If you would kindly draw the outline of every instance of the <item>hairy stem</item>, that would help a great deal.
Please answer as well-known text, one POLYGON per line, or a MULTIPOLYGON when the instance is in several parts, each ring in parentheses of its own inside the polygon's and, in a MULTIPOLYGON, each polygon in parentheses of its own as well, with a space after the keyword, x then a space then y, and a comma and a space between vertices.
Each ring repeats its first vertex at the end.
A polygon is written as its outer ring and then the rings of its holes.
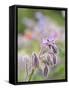
POLYGON ((34 73, 35 69, 33 69, 29 77, 29 81, 28 79, 29 82, 31 80, 34 73))

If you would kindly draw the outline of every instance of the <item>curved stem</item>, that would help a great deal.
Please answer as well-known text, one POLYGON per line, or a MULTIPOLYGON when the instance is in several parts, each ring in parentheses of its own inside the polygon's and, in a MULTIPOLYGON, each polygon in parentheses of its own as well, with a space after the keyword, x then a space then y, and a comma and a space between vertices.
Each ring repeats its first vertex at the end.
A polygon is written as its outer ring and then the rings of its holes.
POLYGON ((28 79, 29 82, 31 80, 34 73, 35 69, 33 69, 29 77, 29 81, 28 79))

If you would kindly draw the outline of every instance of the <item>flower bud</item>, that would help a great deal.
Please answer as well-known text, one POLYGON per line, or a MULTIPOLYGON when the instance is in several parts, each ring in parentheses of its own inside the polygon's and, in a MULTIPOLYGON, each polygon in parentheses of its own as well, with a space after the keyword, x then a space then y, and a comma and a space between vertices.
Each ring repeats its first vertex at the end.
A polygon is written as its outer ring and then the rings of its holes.
POLYGON ((48 74, 48 67, 49 66, 45 65, 44 72, 44 76, 47 76, 48 74))
POLYGON ((50 55, 48 55, 47 58, 47 65, 52 65, 52 63, 50 55))
POLYGON ((39 65, 39 61, 37 56, 34 52, 33 57, 33 63, 34 67, 38 67, 39 65))
POLYGON ((57 53, 57 49, 56 45, 52 45, 53 52, 56 53, 57 53))
POLYGON ((56 57, 57 56, 53 55, 53 63, 56 64, 56 57))

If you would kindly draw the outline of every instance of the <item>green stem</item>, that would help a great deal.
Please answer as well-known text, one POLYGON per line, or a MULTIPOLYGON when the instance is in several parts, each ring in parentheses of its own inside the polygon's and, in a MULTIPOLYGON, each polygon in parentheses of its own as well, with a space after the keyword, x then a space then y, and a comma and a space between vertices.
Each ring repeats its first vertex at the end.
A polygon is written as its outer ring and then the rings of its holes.
POLYGON ((29 82, 31 80, 34 73, 35 69, 33 69, 29 77, 29 81, 28 79, 29 82))

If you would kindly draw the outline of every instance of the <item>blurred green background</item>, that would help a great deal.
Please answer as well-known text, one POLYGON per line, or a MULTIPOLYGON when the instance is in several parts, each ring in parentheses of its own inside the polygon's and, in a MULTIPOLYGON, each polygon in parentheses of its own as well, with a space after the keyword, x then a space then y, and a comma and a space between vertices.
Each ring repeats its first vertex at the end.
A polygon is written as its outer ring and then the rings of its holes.
POLYGON ((19 8, 18 11, 18 32, 21 33, 19 32, 24 32, 25 28, 25 27, 22 22, 22 20, 26 17, 30 18, 35 19, 35 13, 38 12, 36 11, 41 12, 45 15, 49 17, 57 23, 58 25, 63 26, 65 23, 64 17, 62 15, 61 11, 57 10, 49 10, 37 9, 39 10, 33 9, 29 9, 31 10, 27 9, 19 8))

